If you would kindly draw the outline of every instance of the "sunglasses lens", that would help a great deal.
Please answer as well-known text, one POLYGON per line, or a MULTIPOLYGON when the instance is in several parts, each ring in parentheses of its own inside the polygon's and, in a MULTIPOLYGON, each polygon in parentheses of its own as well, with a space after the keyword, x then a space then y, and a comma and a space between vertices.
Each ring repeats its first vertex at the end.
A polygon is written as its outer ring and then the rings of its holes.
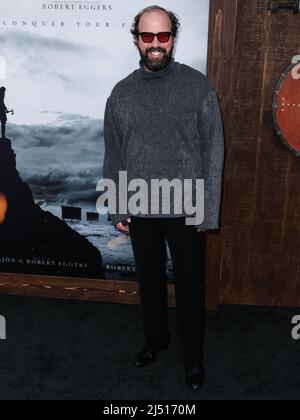
POLYGON ((143 42, 147 43, 151 43, 153 41, 154 37, 154 35, 149 33, 144 33, 143 35, 142 33, 142 38, 143 42))
POLYGON ((170 38, 170 34, 168 33, 159 33, 157 37, 159 41, 159 42, 163 43, 167 43, 168 42, 170 38))

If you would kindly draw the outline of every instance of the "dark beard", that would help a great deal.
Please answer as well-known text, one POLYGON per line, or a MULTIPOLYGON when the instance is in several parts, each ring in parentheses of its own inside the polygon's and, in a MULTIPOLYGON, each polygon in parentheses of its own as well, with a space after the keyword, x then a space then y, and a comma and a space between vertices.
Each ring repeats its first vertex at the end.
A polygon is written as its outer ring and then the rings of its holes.
POLYGON ((169 53, 164 49, 160 47, 154 48, 149 48, 144 54, 143 52, 139 50, 141 58, 142 63, 151 71, 158 71, 162 70, 166 67, 168 66, 172 59, 174 46, 173 46, 169 53), (163 57, 160 59, 150 59, 149 57, 149 53, 152 52, 156 52, 154 51, 158 51, 163 53, 163 57))

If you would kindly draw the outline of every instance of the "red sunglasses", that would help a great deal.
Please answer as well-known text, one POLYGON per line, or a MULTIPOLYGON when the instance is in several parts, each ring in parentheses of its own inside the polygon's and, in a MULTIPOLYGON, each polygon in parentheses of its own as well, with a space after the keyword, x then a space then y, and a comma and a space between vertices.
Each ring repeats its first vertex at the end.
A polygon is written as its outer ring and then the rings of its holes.
POLYGON ((141 37, 144 43, 152 43, 155 37, 156 36, 159 42, 162 43, 167 43, 169 40, 172 34, 171 32, 161 32, 156 34, 149 32, 142 32, 138 34, 141 36, 141 37))

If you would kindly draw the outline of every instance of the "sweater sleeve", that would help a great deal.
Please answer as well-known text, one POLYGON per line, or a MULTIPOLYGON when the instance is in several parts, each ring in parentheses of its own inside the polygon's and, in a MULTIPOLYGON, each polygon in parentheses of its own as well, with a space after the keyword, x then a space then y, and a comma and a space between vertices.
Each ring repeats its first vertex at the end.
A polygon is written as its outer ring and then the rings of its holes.
POLYGON ((108 203, 108 207, 109 219, 113 225, 114 225, 124 220, 128 217, 128 214, 118 214, 119 181, 119 173, 122 169, 121 159, 122 145, 122 134, 117 119, 117 109, 115 104, 113 102, 111 95, 107 100, 105 108, 104 121, 104 142, 105 148, 103 166, 103 178, 113 180, 116 186, 117 214, 114 214, 108 203))
POLYGON ((210 89, 207 94, 202 104, 199 121, 199 129, 201 137, 202 151, 202 156, 204 171, 204 222, 196 227, 209 230, 210 229, 219 229, 219 218, 221 198, 223 165, 224 163, 224 135, 222 119, 217 93, 214 89, 210 89))

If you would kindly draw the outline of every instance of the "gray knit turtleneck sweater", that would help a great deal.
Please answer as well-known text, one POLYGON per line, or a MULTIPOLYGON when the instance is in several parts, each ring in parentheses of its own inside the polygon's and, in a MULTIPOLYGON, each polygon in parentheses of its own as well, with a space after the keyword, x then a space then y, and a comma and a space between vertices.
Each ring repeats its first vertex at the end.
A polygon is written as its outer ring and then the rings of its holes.
MULTIPOLYGON (((204 221, 199 227, 206 229, 217 229, 219 225, 219 218, 224 150, 223 127, 217 94, 208 80, 202 73, 184 64, 179 63, 172 58, 170 64, 161 71, 147 71, 140 60, 139 68, 115 85, 106 103, 104 122, 105 153, 103 167, 103 178, 113 179, 118 187, 119 171, 127 171, 128 182, 135 177, 146 180, 150 190, 150 179, 204 179, 204 221)), ((173 214, 174 209, 171 202, 171 212, 167 214, 135 214, 141 217, 185 217, 187 213, 173 214)), ((109 214, 113 225, 130 217, 130 213, 109 214)))

